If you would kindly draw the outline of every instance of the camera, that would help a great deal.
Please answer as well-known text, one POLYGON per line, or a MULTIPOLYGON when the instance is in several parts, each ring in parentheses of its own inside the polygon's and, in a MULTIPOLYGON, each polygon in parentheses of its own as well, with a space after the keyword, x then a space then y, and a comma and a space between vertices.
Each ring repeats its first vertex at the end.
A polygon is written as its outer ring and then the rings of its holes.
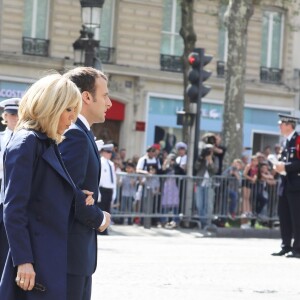
POLYGON ((207 144, 202 150, 200 154, 201 157, 204 158, 212 154, 213 149, 213 145, 209 144, 207 144))
POLYGON ((206 134, 202 137, 202 141, 206 144, 208 144, 215 145, 216 143, 216 136, 212 133, 208 133, 206 134))

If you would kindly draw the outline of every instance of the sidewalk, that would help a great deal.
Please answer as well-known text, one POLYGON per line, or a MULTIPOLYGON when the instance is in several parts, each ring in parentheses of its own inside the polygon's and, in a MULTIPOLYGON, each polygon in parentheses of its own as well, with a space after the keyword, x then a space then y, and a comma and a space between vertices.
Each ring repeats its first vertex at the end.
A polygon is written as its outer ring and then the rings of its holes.
POLYGON ((208 230, 200 230, 196 227, 191 229, 182 228, 170 229, 151 227, 150 229, 146 229, 142 226, 130 225, 111 225, 109 231, 110 235, 119 236, 147 236, 178 237, 201 237, 205 238, 209 237, 224 238, 259 238, 280 239, 280 233, 279 229, 250 229, 230 228, 226 228, 214 227, 208 230))

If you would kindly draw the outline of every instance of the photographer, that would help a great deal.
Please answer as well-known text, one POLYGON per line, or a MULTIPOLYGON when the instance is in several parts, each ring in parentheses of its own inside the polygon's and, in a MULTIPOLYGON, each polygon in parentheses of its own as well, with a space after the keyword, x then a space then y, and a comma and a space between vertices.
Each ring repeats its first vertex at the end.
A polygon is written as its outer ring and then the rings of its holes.
POLYGON ((213 159, 213 144, 205 144, 203 149, 201 151, 200 155, 195 163, 196 176, 201 178, 197 181, 196 194, 196 205, 198 212, 199 217, 203 228, 208 224, 208 217, 212 214, 214 198, 214 191, 212 187, 211 181, 211 177, 215 174, 216 170, 213 159))

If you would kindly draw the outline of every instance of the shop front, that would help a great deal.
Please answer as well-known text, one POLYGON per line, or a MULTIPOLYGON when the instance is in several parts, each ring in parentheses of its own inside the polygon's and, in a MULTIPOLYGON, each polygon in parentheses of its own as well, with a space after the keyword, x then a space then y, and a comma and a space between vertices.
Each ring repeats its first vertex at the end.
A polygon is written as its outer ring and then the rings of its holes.
MULTIPOLYGON (((154 143, 159 143, 163 144, 168 152, 172 150, 177 142, 182 140, 182 126, 176 125, 177 119, 176 112, 183 109, 183 98, 169 97, 165 95, 149 94, 148 101, 148 106, 146 138, 145 148, 154 143)), ((283 108, 274 109, 262 107, 254 107, 246 106, 244 109, 244 131, 243 144, 246 149, 250 149, 251 154, 261 150, 268 145, 272 146, 279 142, 278 113, 290 113, 283 108)), ((206 132, 210 132, 221 133, 222 129, 223 111, 223 105, 213 100, 207 99, 203 99, 201 112, 200 131, 200 136, 206 132)))

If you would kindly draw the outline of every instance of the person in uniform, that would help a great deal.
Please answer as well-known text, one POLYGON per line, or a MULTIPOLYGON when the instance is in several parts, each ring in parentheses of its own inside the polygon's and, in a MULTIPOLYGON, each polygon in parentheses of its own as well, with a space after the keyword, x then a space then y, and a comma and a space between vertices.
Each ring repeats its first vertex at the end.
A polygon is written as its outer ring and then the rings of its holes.
POLYGON ((178 142, 175 146, 176 150, 177 150, 176 165, 175 174, 185 175, 186 174, 187 166, 187 153, 186 155, 187 149, 187 145, 183 142, 178 142))
MULTIPOLYGON (((100 185, 99 183, 100 191, 100 197, 98 198, 99 202, 97 203, 101 210, 105 211, 110 213, 111 209, 111 202, 115 199, 116 195, 116 184, 117 182, 115 169, 114 164, 111 160, 114 148, 114 144, 105 144, 97 148, 100 152, 101 170, 100 185)), ((104 235, 108 235, 107 229, 99 234, 104 235)))
POLYGON ((282 180, 279 192, 278 214, 279 216, 281 236, 282 241, 281 248, 279 252, 272 253, 273 256, 283 256, 295 258, 300 258, 300 220, 299 216, 300 208, 300 151, 300 135, 295 131, 296 125, 299 121, 299 118, 283 114, 279 114, 280 121, 278 122, 281 134, 286 138, 286 142, 280 158, 279 162, 273 165, 274 170, 280 174, 282 180))
POLYGON ((3 212, 4 192, 3 183, 2 185, 3 177, 3 154, 7 144, 11 137, 18 120, 18 111, 19 103, 21 99, 19 98, 10 98, 12 99, 7 99, 0 102, 0 108, 3 109, 2 117, 3 119, 2 124, 6 125, 6 129, 0 133, 0 187, 1 185, 0 192, 1 190, 0 197, 0 246, 1 244, 0 251, 0 279, 2 274, 6 258, 7 257, 8 245, 6 234, 3 221, 3 212))

